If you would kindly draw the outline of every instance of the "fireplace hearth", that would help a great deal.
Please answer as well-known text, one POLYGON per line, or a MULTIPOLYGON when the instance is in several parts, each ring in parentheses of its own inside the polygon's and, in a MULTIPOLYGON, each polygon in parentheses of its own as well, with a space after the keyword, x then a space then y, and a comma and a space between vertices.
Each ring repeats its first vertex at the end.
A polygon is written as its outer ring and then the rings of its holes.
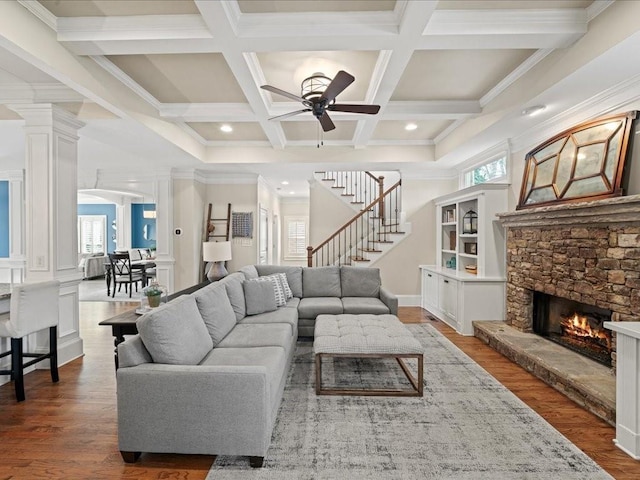
POLYGON ((604 328, 603 323, 611 320, 611 311, 564 298, 539 292, 533 292, 533 331, 537 334, 599 362, 606 366, 612 366, 612 340, 610 331, 604 328))

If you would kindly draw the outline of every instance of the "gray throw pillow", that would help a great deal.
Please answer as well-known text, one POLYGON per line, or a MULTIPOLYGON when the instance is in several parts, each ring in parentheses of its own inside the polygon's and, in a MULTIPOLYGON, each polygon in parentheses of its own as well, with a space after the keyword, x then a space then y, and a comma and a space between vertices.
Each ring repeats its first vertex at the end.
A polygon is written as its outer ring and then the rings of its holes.
POLYGON ((371 267, 367 268, 348 266, 341 266, 340 270, 342 294, 343 297, 371 297, 378 298, 380 290, 381 284, 380 272, 378 268, 371 267))
POLYGON ((257 271, 255 266, 253 265, 247 265, 242 267, 237 271, 243 274, 247 280, 250 280, 255 279, 259 277, 258 271, 257 271))
POLYGON ((191 296, 182 296, 141 316, 136 323, 140 337, 155 363, 187 365, 197 365, 213 347, 213 343, 198 309, 195 298, 191 296))
POLYGON ((257 279, 252 280, 247 280, 243 282, 247 315, 254 315, 276 310, 277 308, 273 284, 271 281, 264 281, 257 279))
POLYGON ((217 283, 214 283, 198 290, 192 294, 196 301, 199 310, 213 343, 214 347, 231 331, 236 324, 236 316, 229 299, 225 285, 221 285, 217 283))

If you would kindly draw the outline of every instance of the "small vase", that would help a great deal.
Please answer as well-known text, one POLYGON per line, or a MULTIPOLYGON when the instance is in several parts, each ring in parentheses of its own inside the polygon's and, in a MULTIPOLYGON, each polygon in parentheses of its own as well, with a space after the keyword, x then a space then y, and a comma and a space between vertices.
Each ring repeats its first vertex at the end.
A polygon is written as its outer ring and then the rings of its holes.
POLYGON ((161 295, 155 295, 151 296, 148 296, 148 302, 150 307, 154 308, 159 306, 161 302, 161 295))

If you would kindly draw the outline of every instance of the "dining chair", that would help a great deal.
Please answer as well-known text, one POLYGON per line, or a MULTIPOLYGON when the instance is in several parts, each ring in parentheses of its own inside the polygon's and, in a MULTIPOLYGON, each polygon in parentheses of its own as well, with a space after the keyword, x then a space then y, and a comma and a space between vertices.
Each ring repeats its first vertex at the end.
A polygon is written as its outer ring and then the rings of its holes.
POLYGON ((35 283, 14 285, 11 294, 9 313, 0 314, 0 337, 11 338, 11 349, 7 352, 1 353, 0 358, 11 355, 11 368, 7 370, 0 370, 0 375, 10 375, 15 385, 15 394, 18 402, 25 401, 24 382, 24 369, 46 359, 50 361, 51 378, 54 383, 59 381, 58 370, 57 347, 59 312, 59 280, 35 283), (35 353, 25 352, 23 348, 23 338, 29 335, 48 328, 49 330, 49 351, 45 353, 35 353), (23 358, 34 358, 25 363, 23 358))
POLYGON ((139 271, 134 271, 131 266, 131 260, 128 252, 123 253, 109 253, 109 257, 111 265, 112 280, 114 285, 112 297, 115 297, 116 289, 116 284, 118 287, 118 293, 124 283, 126 293, 128 289, 129 297, 131 298, 134 285, 137 293, 138 289, 138 282, 144 287, 144 281, 142 273, 139 271))

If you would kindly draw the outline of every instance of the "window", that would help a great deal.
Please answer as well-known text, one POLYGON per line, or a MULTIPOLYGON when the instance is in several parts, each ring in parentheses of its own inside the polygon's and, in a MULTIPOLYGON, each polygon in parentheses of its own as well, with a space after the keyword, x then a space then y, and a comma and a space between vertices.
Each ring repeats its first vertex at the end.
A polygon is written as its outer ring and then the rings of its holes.
POLYGON ((106 221, 106 215, 78 215, 78 252, 82 254, 105 253, 106 221))
POLYGON ((489 161, 475 166, 464 173, 464 187, 468 187, 482 183, 493 182, 506 177, 506 155, 496 158, 489 161))
POLYGON ((285 217, 286 244, 285 247, 285 259, 297 259, 306 258, 307 252, 307 229, 308 217, 285 217))

